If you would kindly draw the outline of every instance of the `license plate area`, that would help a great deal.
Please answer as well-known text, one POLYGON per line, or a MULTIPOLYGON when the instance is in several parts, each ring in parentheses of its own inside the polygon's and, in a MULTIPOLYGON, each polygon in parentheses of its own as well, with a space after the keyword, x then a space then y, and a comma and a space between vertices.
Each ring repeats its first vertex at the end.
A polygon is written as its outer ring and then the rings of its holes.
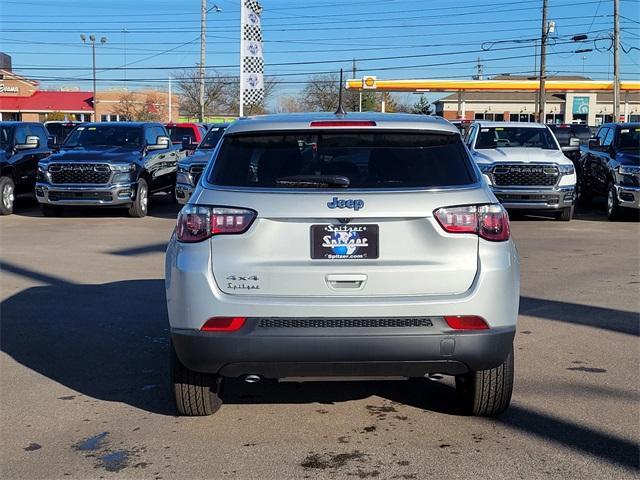
POLYGON ((329 225, 312 225, 310 229, 311 249, 311 259, 377 259, 379 255, 379 225, 329 225))

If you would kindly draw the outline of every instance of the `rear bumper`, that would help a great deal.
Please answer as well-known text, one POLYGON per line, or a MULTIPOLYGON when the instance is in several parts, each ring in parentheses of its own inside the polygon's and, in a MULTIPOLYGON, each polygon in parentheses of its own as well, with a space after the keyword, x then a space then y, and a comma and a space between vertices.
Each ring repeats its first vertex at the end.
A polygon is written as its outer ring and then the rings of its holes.
POLYGON ((506 209, 552 210, 559 210, 573 205, 575 197, 575 190, 573 186, 568 187, 548 188, 543 189, 527 188, 516 188, 492 187, 493 192, 506 209))
POLYGON ((214 333, 191 330, 171 329, 172 341, 178 357, 185 366, 196 371, 218 374, 228 377, 237 377, 253 374, 267 378, 345 376, 387 376, 420 377, 430 373, 457 375, 470 371, 493 368, 503 363, 511 350, 515 332, 514 326, 474 332, 438 331, 442 327, 435 319, 433 327, 408 328, 406 332, 380 332, 380 328, 369 329, 365 332, 334 332, 333 328, 319 334, 315 328, 311 334, 304 329, 282 328, 278 332, 259 327, 259 319, 248 319, 242 330, 231 333, 214 333))
POLYGON ((136 183, 111 184, 107 185, 68 185, 62 186, 46 183, 38 182, 35 187, 36 198, 40 203, 54 205, 83 206, 120 205, 128 205, 132 203, 135 197, 136 189, 136 183))
POLYGON ((640 209, 640 187, 615 185, 615 186, 619 204, 622 207, 629 208, 640 209))

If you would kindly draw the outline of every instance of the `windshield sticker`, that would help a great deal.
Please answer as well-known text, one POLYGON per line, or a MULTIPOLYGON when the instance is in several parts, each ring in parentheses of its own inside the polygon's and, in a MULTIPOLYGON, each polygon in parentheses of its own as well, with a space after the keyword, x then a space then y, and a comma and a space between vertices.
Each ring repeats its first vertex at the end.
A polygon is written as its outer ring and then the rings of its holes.
POLYGON ((78 127, 78 129, 76 130, 81 131, 85 129, 85 127, 84 127, 78 127))
MULTIPOLYGON (((629 133, 630 130, 628 129, 621 129, 621 133, 623 134, 625 133, 629 133)), ((636 131, 639 131, 640 129, 636 129, 636 131)))
POLYGON ((498 131, 502 131, 505 129, 502 127, 496 127, 495 130, 498 131))
POLYGON ((221 129, 217 128, 211 128, 210 131, 218 131, 221 129))
POLYGON ((489 129, 487 128, 483 128, 482 127, 481 132, 489 132, 489 129))
POLYGON ((96 130, 96 127, 89 127, 88 129, 89 131, 93 131, 96 130))

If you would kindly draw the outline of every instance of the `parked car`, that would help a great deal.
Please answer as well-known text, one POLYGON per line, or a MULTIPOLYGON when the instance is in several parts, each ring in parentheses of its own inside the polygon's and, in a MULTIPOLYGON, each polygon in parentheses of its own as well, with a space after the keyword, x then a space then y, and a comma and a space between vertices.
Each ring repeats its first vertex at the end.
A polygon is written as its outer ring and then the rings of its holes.
POLYGON ((548 127, 542 124, 530 123, 493 122, 479 121, 472 125, 465 139, 467 145, 479 167, 496 196, 507 209, 553 213, 556 218, 563 221, 570 221, 574 210, 576 175, 574 165, 562 152, 558 143, 548 127))
POLYGON ((508 408, 513 379, 513 342, 518 314, 519 264, 516 248, 510 237, 508 215, 481 177, 456 128, 442 118, 400 114, 318 114, 270 115, 237 120, 227 129, 189 204, 182 208, 166 253, 166 291, 171 337, 173 391, 180 415, 208 415, 220 408, 222 383, 226 377, 240 377, 251 383, 264 378, 359 376, 424 377, 434 373, 453 375, 468 413, 494 416, 508 408))
POLYGON ((141 217, 146 216, 150 194, 163 191, 173 193, 177 164, 180 154, 177 147, 172 146, 164 126, 158 123, 126 122, 90 123, 77 127, 67 138, 59 152, 41 161, 38 166, 38 177, 35 190, 45 216, 61 215, 64 206, 109 206, 126 207, 131 217, 141 217))
POLYGON ((571 159, 576 169, 580 156, 580 145, 586 145, 591 137, 591 130, 586 124, 549 124, 548 126, 554 134, 563 152, 567 158, 571 159))
POLYGON ((193 152, 204 137, 207 131, 206 127, 201 124, 191 123, 167 123, 165 126, 174 145, 181 145, 182 150, 189 154, 193 152))
POLYGON ((85 122, 69 121, 48 121, 44 123, 49 135, 48 145, 54 152, 59 150, 62 144, 70 132, 76 127, 84 123, 85 122))
POLYGON ((47 132, 43 124, 32 122, 0 122, 0 215, 8 215, 13 213, 16 195, 23 193, 33 193, 36 176, 38 161, 50 155, 51 151, 47 142, 47 132))
POLYGON ((607 197, 607 215, 609 219, 614 220, 618 219, 625 209, 640 209, 640 123, 609 123, 601 126, 595 138, 591 139, 586 147, 583 147, 580 162, 580 176, 578 184, 578 200, 582 203, 588 203, 593 196, 603 195, 607 197))
POLYGON ((230 125, 226 123, 222 123, 215 126, 210 127, 204 139, 198 146, 192 155, 184 157, 178 164, 175 193, 176 199, 179 203, 184 204, 188 202, 206 165, 211 158, 215 149, 225 130, 230 125))

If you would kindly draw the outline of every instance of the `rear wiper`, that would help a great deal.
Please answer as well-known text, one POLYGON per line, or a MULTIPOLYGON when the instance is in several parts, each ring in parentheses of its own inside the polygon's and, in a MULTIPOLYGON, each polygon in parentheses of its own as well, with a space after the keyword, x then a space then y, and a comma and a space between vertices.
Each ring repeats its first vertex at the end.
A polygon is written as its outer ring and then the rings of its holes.
POLYGON ((293 176, 281 177, 275 180, 276 184, 291 187, 311 188, 334 187, 346 188, 350 185, 350 181, 348 177, 337 175, 297 175, 293 176))

